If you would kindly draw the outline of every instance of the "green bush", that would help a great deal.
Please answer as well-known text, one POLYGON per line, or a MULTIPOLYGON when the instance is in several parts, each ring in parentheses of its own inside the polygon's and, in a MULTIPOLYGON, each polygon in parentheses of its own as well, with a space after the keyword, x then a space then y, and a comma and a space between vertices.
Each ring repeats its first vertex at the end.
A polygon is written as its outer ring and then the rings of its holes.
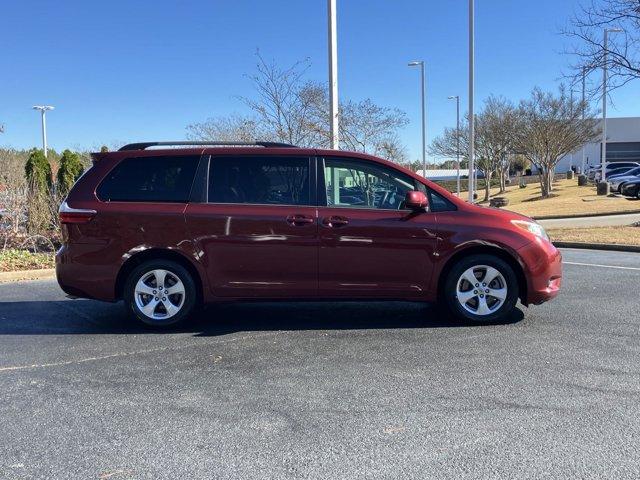
POLYGON ((75 182, 82 174, 84 170, 84 167, 78 154, 66 149, 62 154, 59 167, 57 174, 57 183, 58 189, 61 195, 66 195, 69 191, 75 182))
POLYGON ((54 268, 54 257, 53 253, 33 253, 26 250, 12 249, 7 249, 3 250, 0 250, 0 271, 14 271, 35 269, 54 268))
POLYGON ((44 154, 42 150, 34 149, 30 151, 29 156, 25 165, 25 174, 30 188, 32 192, 45 193, 51 189, 52 183, 52 175, 51 166, 44 154))

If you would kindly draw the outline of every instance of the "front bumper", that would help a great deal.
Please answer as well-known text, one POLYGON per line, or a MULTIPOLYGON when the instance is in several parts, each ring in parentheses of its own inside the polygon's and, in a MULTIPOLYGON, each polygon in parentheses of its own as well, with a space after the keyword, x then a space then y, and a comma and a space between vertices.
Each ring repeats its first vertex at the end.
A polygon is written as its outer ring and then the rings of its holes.
POLYGON ((633 185, 623 185, 622 190, 621 188, 621 193, 626 196, 636 196, 638 191, 640 188, 640 186, 636 184, 631 184, 633 185))
POLYGON ((519 249, 518 253, 523 263, 527 286, 526 297, 523 303, 527 304, 539 304, 550 300, 556 297, 560 291, 562 280, 562 256, 559 250, 551 243, 541 238, 537 238, 536 240, 519 249))

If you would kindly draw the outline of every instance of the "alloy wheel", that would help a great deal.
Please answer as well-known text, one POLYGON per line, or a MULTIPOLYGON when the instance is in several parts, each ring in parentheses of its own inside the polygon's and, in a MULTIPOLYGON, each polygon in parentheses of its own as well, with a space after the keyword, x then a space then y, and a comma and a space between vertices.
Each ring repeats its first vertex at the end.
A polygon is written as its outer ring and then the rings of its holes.
POLYGON ((464 271, 456 283, 456 298, 463 309, 472 314, 482 316, 486 316, 494 313, 499 310, 507 298, 508 292, 507 282, 501 272, 493 267, 486 265, 476 265, 464 271))
POLYGON ((140 311, 147 317, 154 320, 165 320, 174 316, 181 310, 185 302, 185 286, 178 276, 170 271, 162 269, 155 269, 145 273, 140 277, 135 286, 135 302, 140 311))

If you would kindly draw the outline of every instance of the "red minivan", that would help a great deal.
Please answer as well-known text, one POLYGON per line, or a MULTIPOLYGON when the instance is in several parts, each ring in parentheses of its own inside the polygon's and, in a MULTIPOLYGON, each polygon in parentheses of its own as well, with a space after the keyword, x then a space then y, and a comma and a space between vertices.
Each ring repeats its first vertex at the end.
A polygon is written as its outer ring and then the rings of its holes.
POLYGON ((455 317, 474 322, 496 322, 511 314, 519 298, 524 305, 538 304, 556 297, 561 283, 561 254, 549 240, 543 228, 533 220, 511 212, 468 204, 439 186, 395 164, 363 153, 300 148, 274 143, 237 144, 189 142, 153 142, 128 145, 115 152, 93 154, 93 166, 79 179, 60 208, 63 244, 56 256, 57 279, 62 289, 71 296, 110 301, 124 300, 134 317, 148 325, 169 326, 186 319, 199 304, 246 299, 330 299, 438 301, 455 317))

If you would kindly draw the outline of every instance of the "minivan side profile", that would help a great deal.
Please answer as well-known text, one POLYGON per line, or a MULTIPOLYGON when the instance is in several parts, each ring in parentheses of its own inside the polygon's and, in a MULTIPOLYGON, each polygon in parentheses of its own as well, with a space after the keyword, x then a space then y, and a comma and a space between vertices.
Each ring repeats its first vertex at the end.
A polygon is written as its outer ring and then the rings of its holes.
POLYGON ((561 283, 561 256, 540 225, 528 218, 511 212, 468 204, 434 183, 388 161, 362 153, 302 148, 272 143, 238 144, 183 142, 153 142, 128 145, 115 152, 93 154, 93 165, 76 183, 60 208, 63 244, 56 256, 56 273, 60 286, 69 296, 111 301, 123 300, 133 316, 148 326, 170 326, 188 318, 198 305, 223 301, 251 299, 318 299, 399 300, 439 302, 455 317, 474 322, 494 322, 508 317, 519 299, 524 305, 539 304, 557 296, 561 283))

